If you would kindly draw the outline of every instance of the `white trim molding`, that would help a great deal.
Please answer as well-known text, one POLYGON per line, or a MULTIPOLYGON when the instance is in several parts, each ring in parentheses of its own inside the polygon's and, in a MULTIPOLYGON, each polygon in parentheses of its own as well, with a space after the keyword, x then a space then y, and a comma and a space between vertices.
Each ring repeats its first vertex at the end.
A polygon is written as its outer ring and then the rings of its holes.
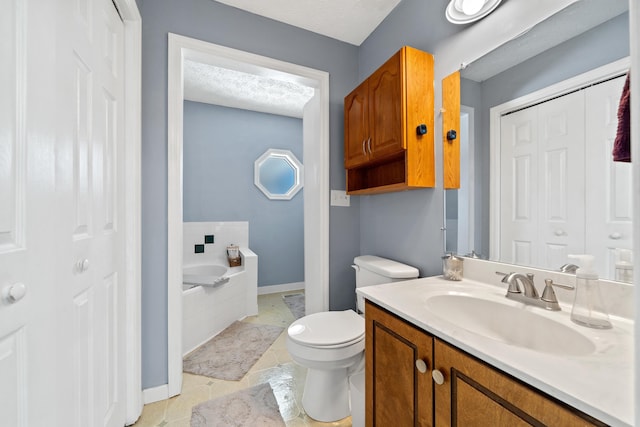
POLYGON ((317 110, 304 108, 303 123, 313 122, 318 131, 311 140, 305 137, 303 142, 304 162, 305 202, 312 199, 315 209, 310 209, 306 202, 304 207, 305 237, 310 233, 317 238, 305 240, 305 282, 308 287, 313 287, 313 292, 305 292, 309 297, 315 299, 317 294, 321 300, 313 304, 322 310, 328 310, 329 230, 329 76, 326 72, 170 33, 168 43, 168 249, 167 282, 168 310, 168 371, 167 398, 180 393, 182 382, 182 288, 183 204, 182 176, 183 164, 183 61, 190 60, 255 74, 267 73, 271 76, 278 76, 314 88, 315 94, 310 103, 316 101, 320 106, 317 110), (307 270, 306 265, 314 265, 314 271, 307 270))
POLYGON ((293 282, 284 284, 263 286, 258 287, 258 295, 264 295, 285 292, 300 291, 304 291, 305 287, 305 282, 293 282))

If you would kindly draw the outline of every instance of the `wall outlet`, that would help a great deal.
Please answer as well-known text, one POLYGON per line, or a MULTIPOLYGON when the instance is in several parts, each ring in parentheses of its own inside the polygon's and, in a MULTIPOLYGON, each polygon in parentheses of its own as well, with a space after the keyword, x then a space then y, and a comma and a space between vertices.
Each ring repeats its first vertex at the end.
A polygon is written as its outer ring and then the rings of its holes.
POLYGON ((331 190, 331 200, 330 205, 333 206, 343 206, 347 207, 350 206, 350 196, 346 194, 346 191, 340 190, 331 190))

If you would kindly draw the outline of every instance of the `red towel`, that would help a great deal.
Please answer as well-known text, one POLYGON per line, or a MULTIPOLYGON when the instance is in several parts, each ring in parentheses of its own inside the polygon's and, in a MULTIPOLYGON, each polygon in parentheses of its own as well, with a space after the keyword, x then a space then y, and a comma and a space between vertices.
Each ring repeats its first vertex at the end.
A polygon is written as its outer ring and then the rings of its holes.
POLYGON ((616 137, 614 143, 612 152, 614 161, 625 162, 631 162, 630 133, 630 73, 627 73, 627 75, 621 96, 618 108, 618 123, 616 137))

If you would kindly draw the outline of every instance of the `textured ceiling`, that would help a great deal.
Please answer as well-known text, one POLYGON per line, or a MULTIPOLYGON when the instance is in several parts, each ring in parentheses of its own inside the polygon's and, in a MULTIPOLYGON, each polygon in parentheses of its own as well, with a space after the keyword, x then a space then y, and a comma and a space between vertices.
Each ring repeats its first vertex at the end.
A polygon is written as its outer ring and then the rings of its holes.
POLYGON ((395 7, 399 4, 401 0, 259 0, 215 0, 222 3, 301 28, 339 40, 358 46, 363 42, 395 7))
POLYGON ((199 102, 293 117, 301 118, 304 106, 314 94, 313 88, 296 83, 222 68, 185 59, 184 66, 184 99, 199 102))

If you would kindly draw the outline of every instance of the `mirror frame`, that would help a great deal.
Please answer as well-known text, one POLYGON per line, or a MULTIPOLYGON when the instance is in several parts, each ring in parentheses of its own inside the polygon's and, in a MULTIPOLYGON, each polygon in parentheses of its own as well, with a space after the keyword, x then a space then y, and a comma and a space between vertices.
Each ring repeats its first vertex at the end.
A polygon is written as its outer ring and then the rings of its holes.
POLYGON ((258 158, 254 163, 254 183, 270 200, 291 200, 303 187, 303 165, 291 151, 287 150, 273 149, 269 149, 258 158), (294 175, 294 184, 284 193, 274 193, 262 184, 260 177, 260 171, 265 162, 271 159, 279 159, 287 162, 293 171, 294 175))

